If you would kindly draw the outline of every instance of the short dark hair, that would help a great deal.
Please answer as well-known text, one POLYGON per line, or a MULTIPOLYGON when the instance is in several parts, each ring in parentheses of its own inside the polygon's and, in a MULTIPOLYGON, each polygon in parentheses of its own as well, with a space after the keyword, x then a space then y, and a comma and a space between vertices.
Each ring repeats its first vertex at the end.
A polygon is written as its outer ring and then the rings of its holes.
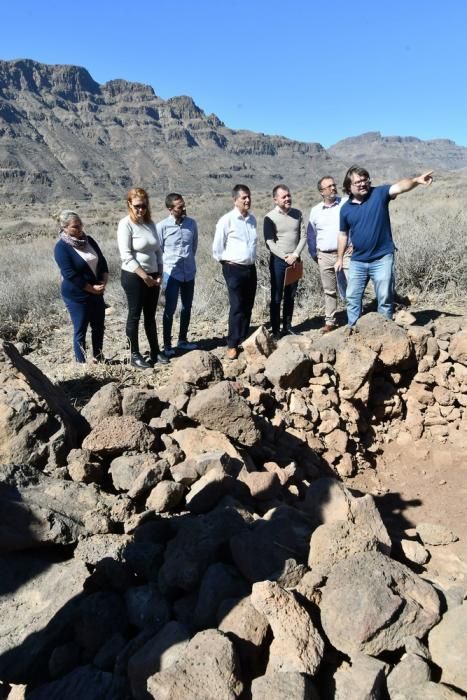
POLYGON ((167 195, 165 199, 165 204, 166 208, 171 209, 176 201, 180 200, 184 200, 182 195, 178 193, 172 192, 167 195))
POLYGON ((351 192, 350 185, 351 187, 351 178, 353 174, 357 174, 359 177, 363 177, 370 180, 370 176, 368 171, 364 168, 354 165, 348 169, 348 170, 344 178, 343 183, 343 191, 349 196, 351 192))
POLYGON ((335 179, 333 176, 329 175, 326 175, 322 177, 318 180, 317 187, 318 191, 321 191, 321 186, 323 181, 329 179, 335 181, 335 179))
POLYGON ((242 184, 236 184, 232 189, 232 196, 234 200, 238 197, 239 193, 242 191, 246 192, 247 194, 251 196, 250 188, 246 185, 242 184))
POLYGON ((287 185, 283 184, 278 184, 273 188, 272 195, 274 199, 276 195, 277 194, 278 190, 282 189, 290 194, 290 189, 287 185))

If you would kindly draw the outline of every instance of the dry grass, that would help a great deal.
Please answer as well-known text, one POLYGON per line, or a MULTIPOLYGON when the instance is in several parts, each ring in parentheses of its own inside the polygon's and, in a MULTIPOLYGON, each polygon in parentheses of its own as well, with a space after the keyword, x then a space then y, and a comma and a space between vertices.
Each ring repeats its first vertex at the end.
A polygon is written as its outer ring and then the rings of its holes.
MULTIPOLYGON (((397 286, 399 293, 407 294, 418 301, 434 303, 438 306, 450 300, 461 304, 467 291, 466 240, 467 214, 461 206, 464 176, 445 177, 426 191, 421 188, 400 198, 391 204, 393 231, 397 246, 397 286)), ((55 210, 45 210, 38 205, 29 205, 27 212, 12 208, 1 213, 0 232, 3 241, 0 283, 0 337, 24 340, 35 345, 54 328, 69 322, 59 292, 59 273, 52 257, 57 229, 54 216, 62 208, 59 202, 55 210)), ((192 324, 197 317, 209 322, 226 321, 227 299, 220 267, 211 257, 212 236, 217 219, 232 206, 228 194, 197 197, 186 196, 188 213, 198 220, 200 234, 197 275, 192 324)), ((115 309, 116 314, 124 314, 125 303, 119 280, 119 261, 116 240, 116 228, 119 218, 126 213, 122 203, 73 202, 66 205, 80 212, 88 230, 100 243, 109 263, 111 274, 106 299, 115 309)), ((259 228, 258 291, 253 318, 259 320, 267 318, 269 299, 268 255, 261 235, 262 217, 273 205, 268 193, 254 193, 253 209, 258 219, 259 228)), ((305 278, 300 285, 296 306, 310 316, 322 313, 322 294, 317 268, 305 252, 305 278)), ((316 192, 298 192, 294 198, 294 205, 302 209, 307 220, 310 207, 319 200, 316 192)), ((166 215, 165 208, 158 202, 153 204, 153 218, 157 221, 166 215)))

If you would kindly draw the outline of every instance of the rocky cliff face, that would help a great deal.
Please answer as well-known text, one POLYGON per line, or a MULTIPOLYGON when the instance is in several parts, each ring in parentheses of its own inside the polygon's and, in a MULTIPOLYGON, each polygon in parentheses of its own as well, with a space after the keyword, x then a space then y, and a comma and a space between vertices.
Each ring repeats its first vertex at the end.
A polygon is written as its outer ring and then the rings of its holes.
POLYGON ((379 176, 388 176, 397 170, 397 176, 420 167, 454 168, 467 167, 467 150, 447 141, 423 142, 413 139, 384 138, 373 134, 341 142, 327 152, 320 144, 298 142, 282 137, 229 129, 214 115, 206 115, 187 95, 164 100, 159 98, 150 86, 117 79, 99 86, 84 68, 75 66, 46 65, 25 59, 12 61, 0 61, 0 194, 7 203, 20 194, 30 201, 121 197, 124 190, 135 184, 142 184, 152 193, 162 193, 173 189, 189 192, 224 191, 238 181, 246 182, 256 189, 270 189, 275 183, 285 180, 294 188, 314 186, 317 177, 328 172, 342 173, 350 161, 360 160, 373 166, 379 176))

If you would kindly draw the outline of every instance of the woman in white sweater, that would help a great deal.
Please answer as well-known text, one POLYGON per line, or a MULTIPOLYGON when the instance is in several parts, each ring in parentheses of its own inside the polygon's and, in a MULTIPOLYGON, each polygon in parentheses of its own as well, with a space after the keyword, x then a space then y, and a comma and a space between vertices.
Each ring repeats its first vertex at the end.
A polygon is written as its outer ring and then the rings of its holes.
POLYGON ((117 233, 119 250, 122 263, 121 268, 121 283, 127 297, 128 311, 126 330, 131 356, 131 364, 140 369, 152 368, 157 362, 167 365, 168 359, 159 349, 155 317, 163 271, 162 253, 155 225, 151 218, 149 199, 145 189, 133 188, 128 191, 127 199, 128 215, 120 220, 117 233), (141 312, 143 315, 145 332, 148 340, 150 351, 150 359, 144 359, 140 353, 138 331, 141 312))

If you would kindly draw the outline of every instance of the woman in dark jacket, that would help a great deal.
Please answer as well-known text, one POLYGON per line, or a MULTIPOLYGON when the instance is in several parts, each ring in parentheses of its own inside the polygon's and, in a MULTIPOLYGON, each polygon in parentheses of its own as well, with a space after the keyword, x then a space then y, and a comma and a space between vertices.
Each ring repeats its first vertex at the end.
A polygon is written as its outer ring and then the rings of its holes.
POLYGON ((60 213, 60 229, 59 239, 54 248, 54 257, 62 274, 61 293, 73 323, 73 345, 76 362, 85 363, 86 333, 89 324, 91 328, 92 349, 94 361, 102 361, 104 330, 105 306, 103 297, 108 277, 108 268, 107 263, 99 247, 93 238, 85 233, 80 217, 75 211, 65 210, 60 213))

